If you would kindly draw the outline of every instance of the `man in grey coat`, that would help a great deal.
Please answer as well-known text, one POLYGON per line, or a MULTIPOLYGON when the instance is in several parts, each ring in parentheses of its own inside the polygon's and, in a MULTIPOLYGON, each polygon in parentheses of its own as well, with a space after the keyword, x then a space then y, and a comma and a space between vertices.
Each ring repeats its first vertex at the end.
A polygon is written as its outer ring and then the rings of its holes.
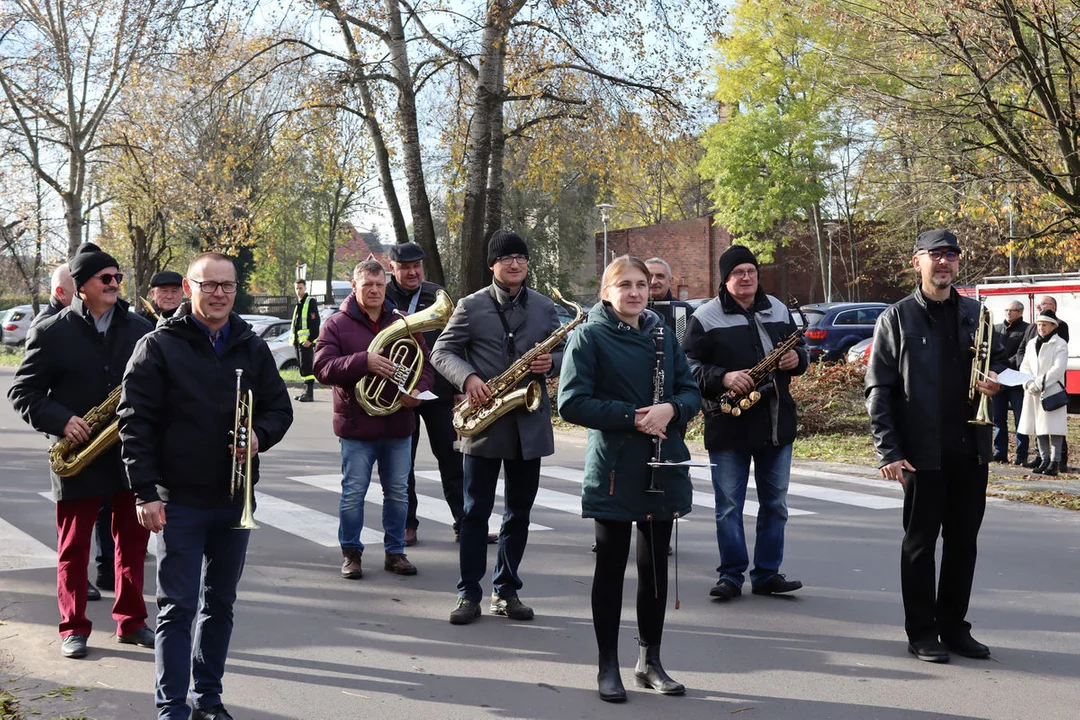
MULTIPOLYGON (((460 523, 460 558, 459 601, 449 617, 452 624, 469 624, 480 616, 481 582, 486 573, 488 519, 493 508, 496 484, 501 467, 505 470, 505 508, 493 578, 492 614, 530 621, 535 613, 517 597, 522 584, 517 571, 527 543, 531 509, 538 490, 541 458, 555 452, 549 404, 544 378, 561 363, 561 351, 536 356, 522 385, 539 380, 543 401, 533 413, 520 406, 499 418, 484 431, 460 441, 464 459, 464 516, 460 523)), ((487 260, 495 276, 492 284, 462 299, 435 345, 431 357, 436 370, 476 405, 484 405, 492 395, 486 384, 560 327, 553 301, 525 286, 529 255, 525 240, 511 231, 499 230, 489 240, 487 260)))

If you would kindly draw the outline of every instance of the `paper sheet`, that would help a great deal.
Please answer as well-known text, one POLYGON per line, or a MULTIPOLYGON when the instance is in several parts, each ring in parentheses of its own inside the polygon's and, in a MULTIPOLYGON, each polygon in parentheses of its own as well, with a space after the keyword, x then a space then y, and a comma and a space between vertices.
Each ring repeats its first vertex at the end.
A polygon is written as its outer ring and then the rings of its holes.
POLYGON ((1010 387, 1014 387, 1021 386, 1025 383, 1033 379, 1032 375, 1011 369, 1006 369, 997 375, 996 380, 999 384, 1010 387))
POLYGON ((650 462, 646 464, 651 467, 712 467, 716 465, 714 464, 702 461, 686 460, 687 461, 675 462, 650 462))

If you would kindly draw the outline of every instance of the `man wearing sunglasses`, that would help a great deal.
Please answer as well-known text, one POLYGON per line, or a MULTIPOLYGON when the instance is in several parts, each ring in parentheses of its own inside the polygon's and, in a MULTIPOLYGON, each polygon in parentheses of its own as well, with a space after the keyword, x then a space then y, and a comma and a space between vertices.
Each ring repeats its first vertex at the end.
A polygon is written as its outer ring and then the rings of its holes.
POLYGON ((238 284, 233 259, 219 253, 205 253, 191 261, 182 285, 190 299, 136 347, 124 377, 119 414, 122 455, 130 484, 137 497, 137 520, 148 530, 159 534, 157 557, 156 703, 160 720, 229 720, 231 716, 222 704, 222 680, 233 627, 233 609, 251 530, 238 528, 245 492, 233 486, 235 461, 245 461, 244 450, 232 447, 238 374, 242 390, 253 392, 252 433, 246 451, 252 453, 252 482, 258 482, 260 456, 283 438, 293 419, 292 405, 269 348, 233 310, 238 284), (193 678, 193 711, 187 704, 193 678))
MULTIPOLYGON (((901 585, 909 652, 923 662, 948 663, 950 652, 969 658, 989 658, 990 649, 972 638, 966 617, 974 574, 978 534, 985 508, 992 425, 972 424, 979 401, 969 402, 968 391, 981 305, 974 299, 960 296, 952 286, 957 281, 961 252, 956 236, 947 230, 932 230, 919 234, 911 261, 919 283, 913 294, 886 309, 878 319, 865 382, 866 401, 882 477, 901 483, 905 496, 902 520, 905 533, 901 550, 901 585), (940 578, 935 569, 935 549, 939 535, 943 538, 940 578)), ((1001 388, 993 379, 1006 365, 1005 348, 999 343, 992 344, 990 377, 977 381, 978 392, 991 397, 1001 388)))
MULTIPOLYGON (((76 290, 69 306, 29 329, 25 356, 7 396, 28 424, 56 439, 65 437, 79 446, 86 443, 97 428, 91 428, 84 419, 88 411, 101 404, 119 383, 137 341, 152 329, 150 323, 135 314, 118 295, 122 274, 118 272, 118 261, 89 242, 81 247, 67 264, 76 290)), ((52 476, 58 539, 57 596, 60 613, 61 655, 70 658, 85 658, 92 624, 85 614, 88 588, 88 569, 92 532, 104 499, 108 500, 112 509, 111 532, 115 548, 113 574, 115 597, 112 614, 117 623, 117 643, 154 647, 154 632, 146 627, 147 611, 143 600, 144 562, 149 533, 137 523, 134 497, 125 480, 118 447, 112 447, 72 477, 52 476)))

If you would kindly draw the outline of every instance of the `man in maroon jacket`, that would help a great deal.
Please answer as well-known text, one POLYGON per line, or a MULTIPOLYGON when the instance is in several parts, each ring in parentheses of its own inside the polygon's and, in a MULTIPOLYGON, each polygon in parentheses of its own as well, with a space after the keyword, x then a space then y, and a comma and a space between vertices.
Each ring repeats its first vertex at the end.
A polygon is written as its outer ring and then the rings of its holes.
POLYGON ((341 312, 330 316, 321 330, 314 365, 315 376, 321 383, 333 386, 334 431, 341 444, 342 462, 342 494, 339 507, 339 540, 343 555, 342 576, 350 580, 362 578, 361 559, 364 546, 360 539, 364 521, 364 502, 376 461, 384 496, 382 515, 384 534, 385 570, 403 575, 415 575, 417 570, 404 553, 404 533, 408 506, 407 493, 408 477, 411 466, 411 440, 416 424, 415 408, 422 402, 414 396, 433 387, 434 374, 422 335, 413 335, 424 356, 423 370, 412 396, 400 393, 402 408, 387 416, 370 416, 356 400, 356 384, 369 374, 392 378, 396 364, 380 353, 369 353, 367 349, 376 335, 399 318, 385 298, 385 270, 376 260, 360 262, 353 271, 352 294, 342 303, 341 312))

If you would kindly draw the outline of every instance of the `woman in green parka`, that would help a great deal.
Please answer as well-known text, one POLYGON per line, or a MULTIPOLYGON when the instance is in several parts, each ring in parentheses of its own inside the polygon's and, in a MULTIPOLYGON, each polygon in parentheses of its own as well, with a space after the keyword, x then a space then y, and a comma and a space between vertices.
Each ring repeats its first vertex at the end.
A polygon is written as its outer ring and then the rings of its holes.
POLYGON ((623 702, 627 695, 620 677, 617 652, 624 580, 633 523, 637 524, 639 658, 634 675, 639 685, 670 695, 683 695, 685 688, 665 674, 659 656, 667 598, 668 559, 667 550, 675 519, 691 512, 692 490, 686 467, 650 467, 656 437, 661 439, 661 461, 679 462, 690 458, 683 439, 686 423, 698 413, 701 397, 682 350, 670 330, 663 333, 664 392, 658 405, 653 402, 656 350, 654 330, 665 327, 660 316, 645 308, 649 295, 649 273, 641 259, 622 255, 604 270, 599 303, 590 311, 588 321, 573 332, 566 345, 560 376, 559 411, 564 420, 589 428, 582 498, 583 517, 595 519, 596 561, 592 591, 593 622, 599 650, 599 695, 604 701, 623 702), (654 477, 661 493, 647 492, 654 477))

